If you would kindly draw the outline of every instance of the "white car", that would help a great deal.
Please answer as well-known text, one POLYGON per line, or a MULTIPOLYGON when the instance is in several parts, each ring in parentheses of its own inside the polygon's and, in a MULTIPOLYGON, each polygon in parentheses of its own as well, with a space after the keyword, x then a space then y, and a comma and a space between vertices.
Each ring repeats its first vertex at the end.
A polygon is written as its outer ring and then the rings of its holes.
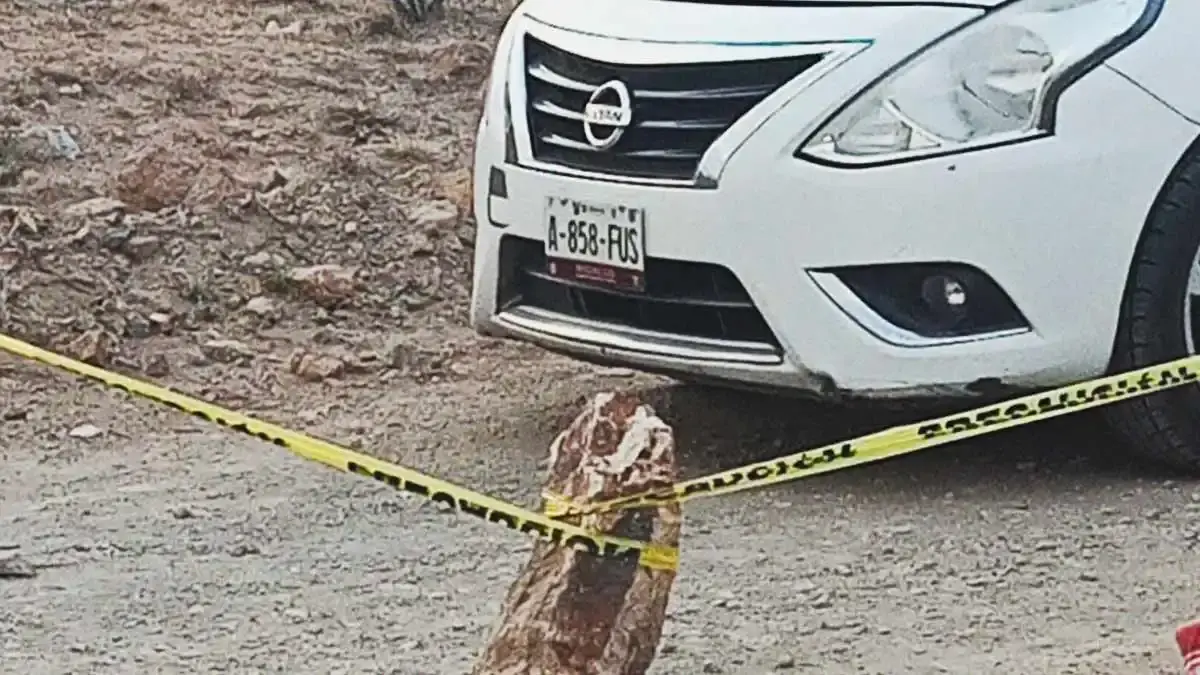
MULTIPOLYGON (((471 322, 482 334, 522 340, 580 359, 728 386, 803 392, 829 399, 993 398, 1077 381, 1195 353, 1200 326, 1200 0, 526 0, 512 15, 498 43, 477 138, 474 185, 477 232, 471 322)), ((1110 414, 1138 448, 1187 471, 1200 471, 1200 391, 1190 387, 1110 407, 1110 414)))

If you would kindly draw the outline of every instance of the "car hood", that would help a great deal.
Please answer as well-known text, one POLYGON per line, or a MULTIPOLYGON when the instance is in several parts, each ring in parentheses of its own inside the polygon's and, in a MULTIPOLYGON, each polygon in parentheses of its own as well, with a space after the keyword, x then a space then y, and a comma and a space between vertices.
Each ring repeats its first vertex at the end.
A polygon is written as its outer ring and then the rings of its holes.
POLYGON ((865 7, 876 6, 903 5, 945 6, 987 8, 994 8, 1010 0, 668 0, 683 3, 732 5, 741 6, 851 6, 865 7))
MULTIPOLYGON (((852 0, 824 0, 810 3, 767 0, 771 4, 755 4, 750 0, 723 0, 719 2, 628 0, 525 0, 520 9, 525 16, 548 27, 578 35, 631 41, 630 48, 637 42, 681 45, 766 47, 832 42, 871 42, 888 35, 928 36, 931 40, 976 16, 984 9, 967 3, 933 0, 919 4, 909 0, 876 0, 872 2, 856 2, 852 0)), ((1004 0, 977 0, 981 3, 995 4, 1004 0)))

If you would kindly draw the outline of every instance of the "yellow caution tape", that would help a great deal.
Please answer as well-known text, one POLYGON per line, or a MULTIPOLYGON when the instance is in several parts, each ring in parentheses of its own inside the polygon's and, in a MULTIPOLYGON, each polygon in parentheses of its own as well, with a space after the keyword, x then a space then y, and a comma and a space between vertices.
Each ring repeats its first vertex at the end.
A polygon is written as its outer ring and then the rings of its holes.
POLYGON ((59 355, 1 334, 0 349, 166 406, 232 430, 243 433, 286 449, 299 456, 339 470, 373 479, 431 502, 442 504, 461 513, 557 544, 609 559, 635 559, 643 566, 655 569, 677 569, 679 550, 634 540, 598 534, 422 473, 343 448, 327 442, 237 413, 185 395, 59 355))
POLYGON ((546 515, 558 518, 683 502, 697 498, 731 494, 878 461, 957 441, 1146 395, 1200 381, 1200 356, 1191 356, 1161 364, 1029 395, 932 420, 894 427, 857 438, 681 482, 671 487, 606 502, 584 505, 572 503, 559 495, 544 494, 546 515))

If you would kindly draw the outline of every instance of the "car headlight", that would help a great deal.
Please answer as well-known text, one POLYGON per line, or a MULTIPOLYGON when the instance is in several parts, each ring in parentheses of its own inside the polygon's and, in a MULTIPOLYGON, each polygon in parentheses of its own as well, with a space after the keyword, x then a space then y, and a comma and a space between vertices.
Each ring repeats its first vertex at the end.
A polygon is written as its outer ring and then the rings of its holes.
POLYGON ((798 150, 798 156, 838 165, 870 165, 932 156, 1052 134, 1058 96, 1074 81, 1146 32, 1160 13, 1164 0, 1014 0, 930 44, 860 94, 834 116, 798 150))

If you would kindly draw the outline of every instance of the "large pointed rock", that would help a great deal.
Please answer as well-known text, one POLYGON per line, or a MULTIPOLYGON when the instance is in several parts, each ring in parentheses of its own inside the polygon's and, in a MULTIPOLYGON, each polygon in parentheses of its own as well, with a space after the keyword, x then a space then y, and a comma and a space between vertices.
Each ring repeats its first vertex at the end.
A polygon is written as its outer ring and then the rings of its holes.
MULTIPOLYGON (((473 675, 642 675, 649 669, 661 637, 669 595, 676 573, 674 569, 651 569, 631 560, 600 559, 583 552, 539 542, 504 603, 501 618, 473 671, 473 675)), ((672 430, 632 394, 599 394, 552 444, 546 490, 578 502, 604 501, 674 484, 678 476, 672 430)), ((678 546, 682 519, 678 504, 667 506, 584 516, 576 523, 592 531, 648 541, 667 547, 678 546)))

